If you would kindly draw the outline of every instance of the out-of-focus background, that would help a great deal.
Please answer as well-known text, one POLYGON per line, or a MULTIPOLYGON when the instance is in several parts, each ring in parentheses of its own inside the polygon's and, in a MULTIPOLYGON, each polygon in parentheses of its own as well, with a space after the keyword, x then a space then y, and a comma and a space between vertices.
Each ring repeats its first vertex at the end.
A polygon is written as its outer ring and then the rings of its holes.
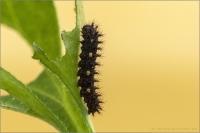
MULTIPOLYGON (((99 68, 101 75, 99 76, 101 89, 105 103, 103 106, 104 111, 99 115, 91 116, 96 132, 187 132, 199 132, 199 1, 141 1, 84 1, 83 3, 87 22, 92 22, 93 20, 97 23, 104 34, 105 46, 104 44, 103 58, 99 60, 103 66, 99 68)), ((1 28, 1 65, 24 83, 28 83, 36 78, 38 74, 42 71, 42 66, 35 60, 31 58, 33 54, 26 41, 15 31, 4 25, 1 28)), ((56 129, 40 120, 23 114, 1 109, 1 132, 56 132, 56 129)), ((74 1, 55 1, 55 5, 58 15, 60 30, 71 30, 75 25, 74 1)), ((7 93, 2 91, 2 95, 7 93)))

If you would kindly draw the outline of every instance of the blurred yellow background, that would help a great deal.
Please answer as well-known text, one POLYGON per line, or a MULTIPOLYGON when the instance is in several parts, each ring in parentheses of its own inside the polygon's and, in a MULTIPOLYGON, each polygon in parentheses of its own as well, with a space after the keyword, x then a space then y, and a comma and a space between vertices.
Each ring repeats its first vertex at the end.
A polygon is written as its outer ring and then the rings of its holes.
MULTIPOLYGON (((187 132, 195 132, 199 131, 199 1, 188 2, 184 1, 123 1, 83 1, 87 23, 94 20, 100 25, 101 31, 105 34, 104 38, 105 42, 103 54, 103 58, 99 60, 103 66, 99 68, 101 75, 99 76, 101 89, 105 103, 103 107, 104 110, 101 115, 91 116, 96 132, 187 132)), ((35 60, 31 58, 33 54, 26 41, 15 31, 4 25, 1 27, 1 65, 24 83, 28 83, 36 78, 38 74, 42 71, 42 66, 35 60)), ((2 109, 1 110, 1 132, 56 132, 56 129, 42 121, 29 116, 2 109)), ((55 1, 55 6, 58 12, 58 18, 60 26, 60 31, 65 30, 70 30, 75 26, 74 1, 55 1)), ((1 94, 7 94, 3 90, 1 94)))

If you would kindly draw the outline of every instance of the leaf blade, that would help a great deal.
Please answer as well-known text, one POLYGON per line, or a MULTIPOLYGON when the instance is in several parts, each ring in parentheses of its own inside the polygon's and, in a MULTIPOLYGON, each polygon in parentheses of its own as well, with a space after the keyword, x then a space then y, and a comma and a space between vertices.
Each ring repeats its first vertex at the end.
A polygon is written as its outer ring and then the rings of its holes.
POLYGON ((28 88, 22 83, 13 76, 8 72, 4 70, 4 69, 0 67, 1 77, 0 83, 0 87, 6 91, 11 95, 18 100, 23 102, 29 106, 31 110, 37 114, 37 115, 42 116, 42 119, 52 125, 60 131, 67 132, 68 132, 68 130, 66 126, 61 122, 59 120, 53 112, 39 99, 37 95, 36 95, 28 88))
POLYGON ((1 107, 11 110, 13 110, 19 112, 26 113, 29 109, 30 111, 30 107, 24 103, 16 99, 9 95, 5 96, 1 96, 1 99, 0 103, 1 107))
POLYGON ((42 48, 41 48, 35 44, 34 45, 34 49, 35 51, 33 57, 35 59, 37 59, 49 69, 56 75, 60 78, 60 79, 65 85, 67 89, 68 89, 75 100, 79 109, 81 110, 81 113, 87 123, 86 127, 90 128, 90 132, 94 130, 93 126, 88 116, 87 110, 81 98, 80 97, 80 92, 78 87, 77 86, 77 76, 78 62, 79 45, 80 35, 80 26, 84 25, 85 23, 83 9, 81 1, 75 1, 76 13, 76 27, 70 32, 63 31, 61 34, 66 50, 66 52, 64 56, 60 59, 56 61, 50 61, 42 48))
POLYGON ((61 45, 59 33, 59 29, 57 19, 55 8, 53 2, 54 1, 17 1, 8 0, 4 1, 1 1, 2 20, 1 22, 6 25, 16 30, 27 40, 31 47, 33 43, 33 42, 37 42, 40 46, 41 47, 46 50, 49 57, 49 59, 53 59, 60 58, 61 56, 61 45))
POLYGON ((37 113, 30 109, 30 107, 26 104, 14 98, 10 95, 5 95, 7 96, 1 96, 0 106, 4 109, 10 110, 18 112, 25 114, 45 120, 42 116, 38 115, 37 113))
POLYGON ((35 44, 34 43, 34 48, 35 52, 33 56, 34 59, 37 59, 48 68, 56 75, 54 76, 59 78, 57 79, 62 81, 62 83, 67 87, 65 88, 60 87, 60 89, 65 89, 65 90, 66 99, 63 102, 63 106, 66 105, 71 107, 67 109, 66 109, 69 115, 69 116, 73 116, 72 121, 76 121, 73 123, 77 123, 79 122, 80 124, 77 130, 79 130, 82 132, 85 130, 91 132, 95 129, 92 128, 92 125, 88 117, 87 111, 86 108, 83 103, 79 93, 79 89, 76 84, 77 84, 76 75, 72 70, 67 67, 63 66, 69 61, 66 55, 60 60, 56 61, 49 61, 45 53, 40 47, 35 44), (70 98, 66 98, 67 97, 71 97, 70 98), (82 123, 80 122, 81 120, 82 122, 82 123))
MULTIPOLYGON (((79 89, 76 84, 77 84, 77 79, 76 75, 77 71, 78 53, 79 48, 80 28, 84 21, 83 9, 78 7, 82 6, 80 1, 75 1, 76 13, 76 26, 73 32, 67 32, 61 36, 65 39, 64 43, 66 47, 66 53, 61 59, 60 56, 54 56, 56 52, 49 52, 49 48, 43 47, 43 44, 38 46, 35 44, 33 45, 35 53, 34 52, 33 58, 40 60, 44 65, 52 71, 52 72, 45 70, 43 72, 37 79, 26 86, 21 86, 16 90, 23 88, 19 95, 16 95, 17 91, 13 92, 14 89, 13 86, 8 86, 7 91, 15 97, 19 98, 20 102, 22 100, 30 106, 30 110, 32 114, 39 118, 44 120, 51 124, 60 131, 75 132, 93 132, 94 130, 91 122, 88 116, 87 111, 83 103, 79 93, 79 89), (27 99, 20 99, 21 95, 23 98, 23 91, 28 94, 31 98, 27 101, 27 99), (45 88, 45 83, 49 83, 52 82, 51 86, 47 86, 50 88, 45 88), (35 103, 39 104, 39 106, 35 105, 29 100, 33 98, 35 103), (41 83, 41 79, 46 79, 48 82, 41 83), (37 111, 36 107, 41 107, 40 111, 37 111), (50 115, 44 115, 45 110, 50 115), (58 57, 59 61, 55 61, 55 60, 58 57), (49 89, 51 93, 48 93, 48 89, 49 89), (56 97, 58 96, 62 96, 62 98, 56 97), (55 76, 52 76, 54 72, 55 76), (41 75, 45 73, 47 75, 41 75), (39 77, 42 76, 42 78, 39 77)), ((26 38, 21 27, 16 23, 13 27, 20 31, 21 34, 26 38)), ((41 42, 48 46, 44 41, 41 42)))

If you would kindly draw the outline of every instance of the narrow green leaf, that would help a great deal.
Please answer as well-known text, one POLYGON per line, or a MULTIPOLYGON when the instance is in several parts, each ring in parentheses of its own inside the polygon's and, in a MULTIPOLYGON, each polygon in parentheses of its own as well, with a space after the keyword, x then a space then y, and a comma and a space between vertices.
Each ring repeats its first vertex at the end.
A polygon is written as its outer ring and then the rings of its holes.
POLYGON ((76 71, 74 73, 76 72, 78 67, 77 68, 78 57, 79 41, 80 31, 78 27, 77 27, 70 32, 62 31, 61 35, 65 46, 66 51, 65 55, 68 61, 66 65, 70 67, 72 68, 70 69, 75 69, 72 71, 76 71))
POLYGON ((75 1, 76 15, 76 24, 79 29, 84 25, 86 24, 85 18, 83 4, 82 6, 82 1, 76 0, 75 1))
POLYGON ((28 88, 13 76, 2 68, 0 69, 1 73, 0 87, 9 93, 13 97, 22 102, 23 102, 29 106, 33 113, 37 114, 37 116, 43 116, 40 118, 44 120, 47 122, 52 125, 60 131, 64 132, 68 132, 68 130, 67 126, 58 119, 57 115, 52 112, 46 105, 46 104, 41 101, 41 99, 39 99, 37 95, 36 95, 28 88))
POLYGON ((77 68, 78 59, 79 51, 79 46, 80 42, 79 44, 80 36, 80 29, 86 22, 85 23, 84 11, 83 6, 81 1, 75 1, 76 20, 76 27, 70 32, 64 31, 66 30, 62 31, 61 36, 65 46, 66 52, 65 54, 70 58, 70 62, 68 63, 71 63, 66 65, 71 65, 73 69, 74 68, 77 68))
POLYGON ((5 95, 7 96, 1 96, 0 106, 5 109, 6 109, 18 112, 25 114, 32 115, 30 116, 36 117, 40 119, 46 120, 41 116, 37 114, 37 113, 30 109, 30 107, 26 104, 9 95, 5 95))
MULTIPOLYGON (((66 66, 65 64, 68 64, 69 60, 66 55, 60 60, 56 61, 49 61, 44 52, 40 47, 35 44, 34 43, 34 48, 35 52, 33 58, 35 59, 39 59, 41 62, 42 63, 53 72, 54 76, 52 77, 54 82, 57 80, 62 82, 64 84, 62 85, 57 86, 57 88, 54 87, 53 89, 57 89, 55 93, 64 92, 57 96, 59 97, 59 96, 64 98, 64 100, 58 102, 63 105, 61 106, 66 106, 66 111, 65 109, 66 115, 72 116, 72 123, 80 123, 78 128, 82 128, 81 130, 78 130, 83 132, 85 129, 85 128, 90 131, 94 130, 89 128, 93 127, 92 126, 90 121, 88 117, 87 111, 83 103, 81 97, 80 99, 79 89, 77 86, 77 80, 76 75, 74 69, 76 70, 76 68, 73 68, 72 70, 71 66, 67 67, 66 66), (82 127, 83 124, 83 128, 82 127)), ((51 92, 53 91, 50 91, 50 93, 47 92, 50 98, 50 95, 56 95, 52 93, 51 92)), ((40 79, 41 82, 42 80, 42 78, 38 78, 40 79)), ((48 83, 51 84, 51 81, 48 83)), ((59 84, 57 83, 56 83, 57 85, 59 84)))
POLYGON ((58 115, 59 120, 67 125, 69 131, 74 132, 92 132, 92 128, 88 126, 88 123, 82 115, 78 106, 75 100, 64 84, 60 81, 59 77, 53 73, 49 70, 45 70, 36 80, 32 82, 28 85, 33 91, 40 98, 42 102, 46 103, 46 106, 51 109, 53 113, 58 115))
POLYGON ((1 100, 0 103, 1 107, 12 110, 24 113, 25 113, 29 112, 27 111, 30 110, 30 107, 24 103, 20 101, 9 95, 7 96, 1 96, 1 100))
POLYGON ((52 59, 60 58, 61 56, 61 45, 59 33, 59 29, 57 19, 55 8, 53 2, 53 1, 19 1, 7 0, 5 1, 1 1, 1 22, 6 25, 13 28, 17 31, 27 40, 31 47, 34 41, 35 42, 40 46, 40 47, 46 51, 49 57, 47 58, 52 59))

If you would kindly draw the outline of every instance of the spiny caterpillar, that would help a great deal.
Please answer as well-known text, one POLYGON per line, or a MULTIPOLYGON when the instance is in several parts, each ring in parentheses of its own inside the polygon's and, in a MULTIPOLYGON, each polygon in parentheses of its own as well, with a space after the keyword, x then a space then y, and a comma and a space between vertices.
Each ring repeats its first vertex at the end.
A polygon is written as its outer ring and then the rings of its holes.
POLYGON ((101 95, 98 91, 96 90, 100 88, 95 85, 95 82, 97 82, 100 80, 95 79, 95 75, 100 74, 94 69, 97 68, 95 67, 101 65, 97 62, 96 61, 97 57, 101 57, 102 56, 98 53, 96 53, 102 49, 102 48, 98 45, 104 42, 102 41, 101 40, 100 42, 99 37, 104 36, 98 30, 98 26, 93 24, 95 23, 93 21, 91 24, 87 24, 83 26, 81 33, 82 33, 83 40, 79 42, 82 44, 81 48, 81 52, 79 56, 81 60, 80 60, 78 64, 79 68, 77 75, 78 76, 80 77, 77 84, 81 88, 80 92, 80 96, 84 98, 84 102, 86 103, 88 110, 88 114, 92 113, 93 116, 97 111, 99 114, 102 109, 101 104, 104 102, 100 99, 101 95))

